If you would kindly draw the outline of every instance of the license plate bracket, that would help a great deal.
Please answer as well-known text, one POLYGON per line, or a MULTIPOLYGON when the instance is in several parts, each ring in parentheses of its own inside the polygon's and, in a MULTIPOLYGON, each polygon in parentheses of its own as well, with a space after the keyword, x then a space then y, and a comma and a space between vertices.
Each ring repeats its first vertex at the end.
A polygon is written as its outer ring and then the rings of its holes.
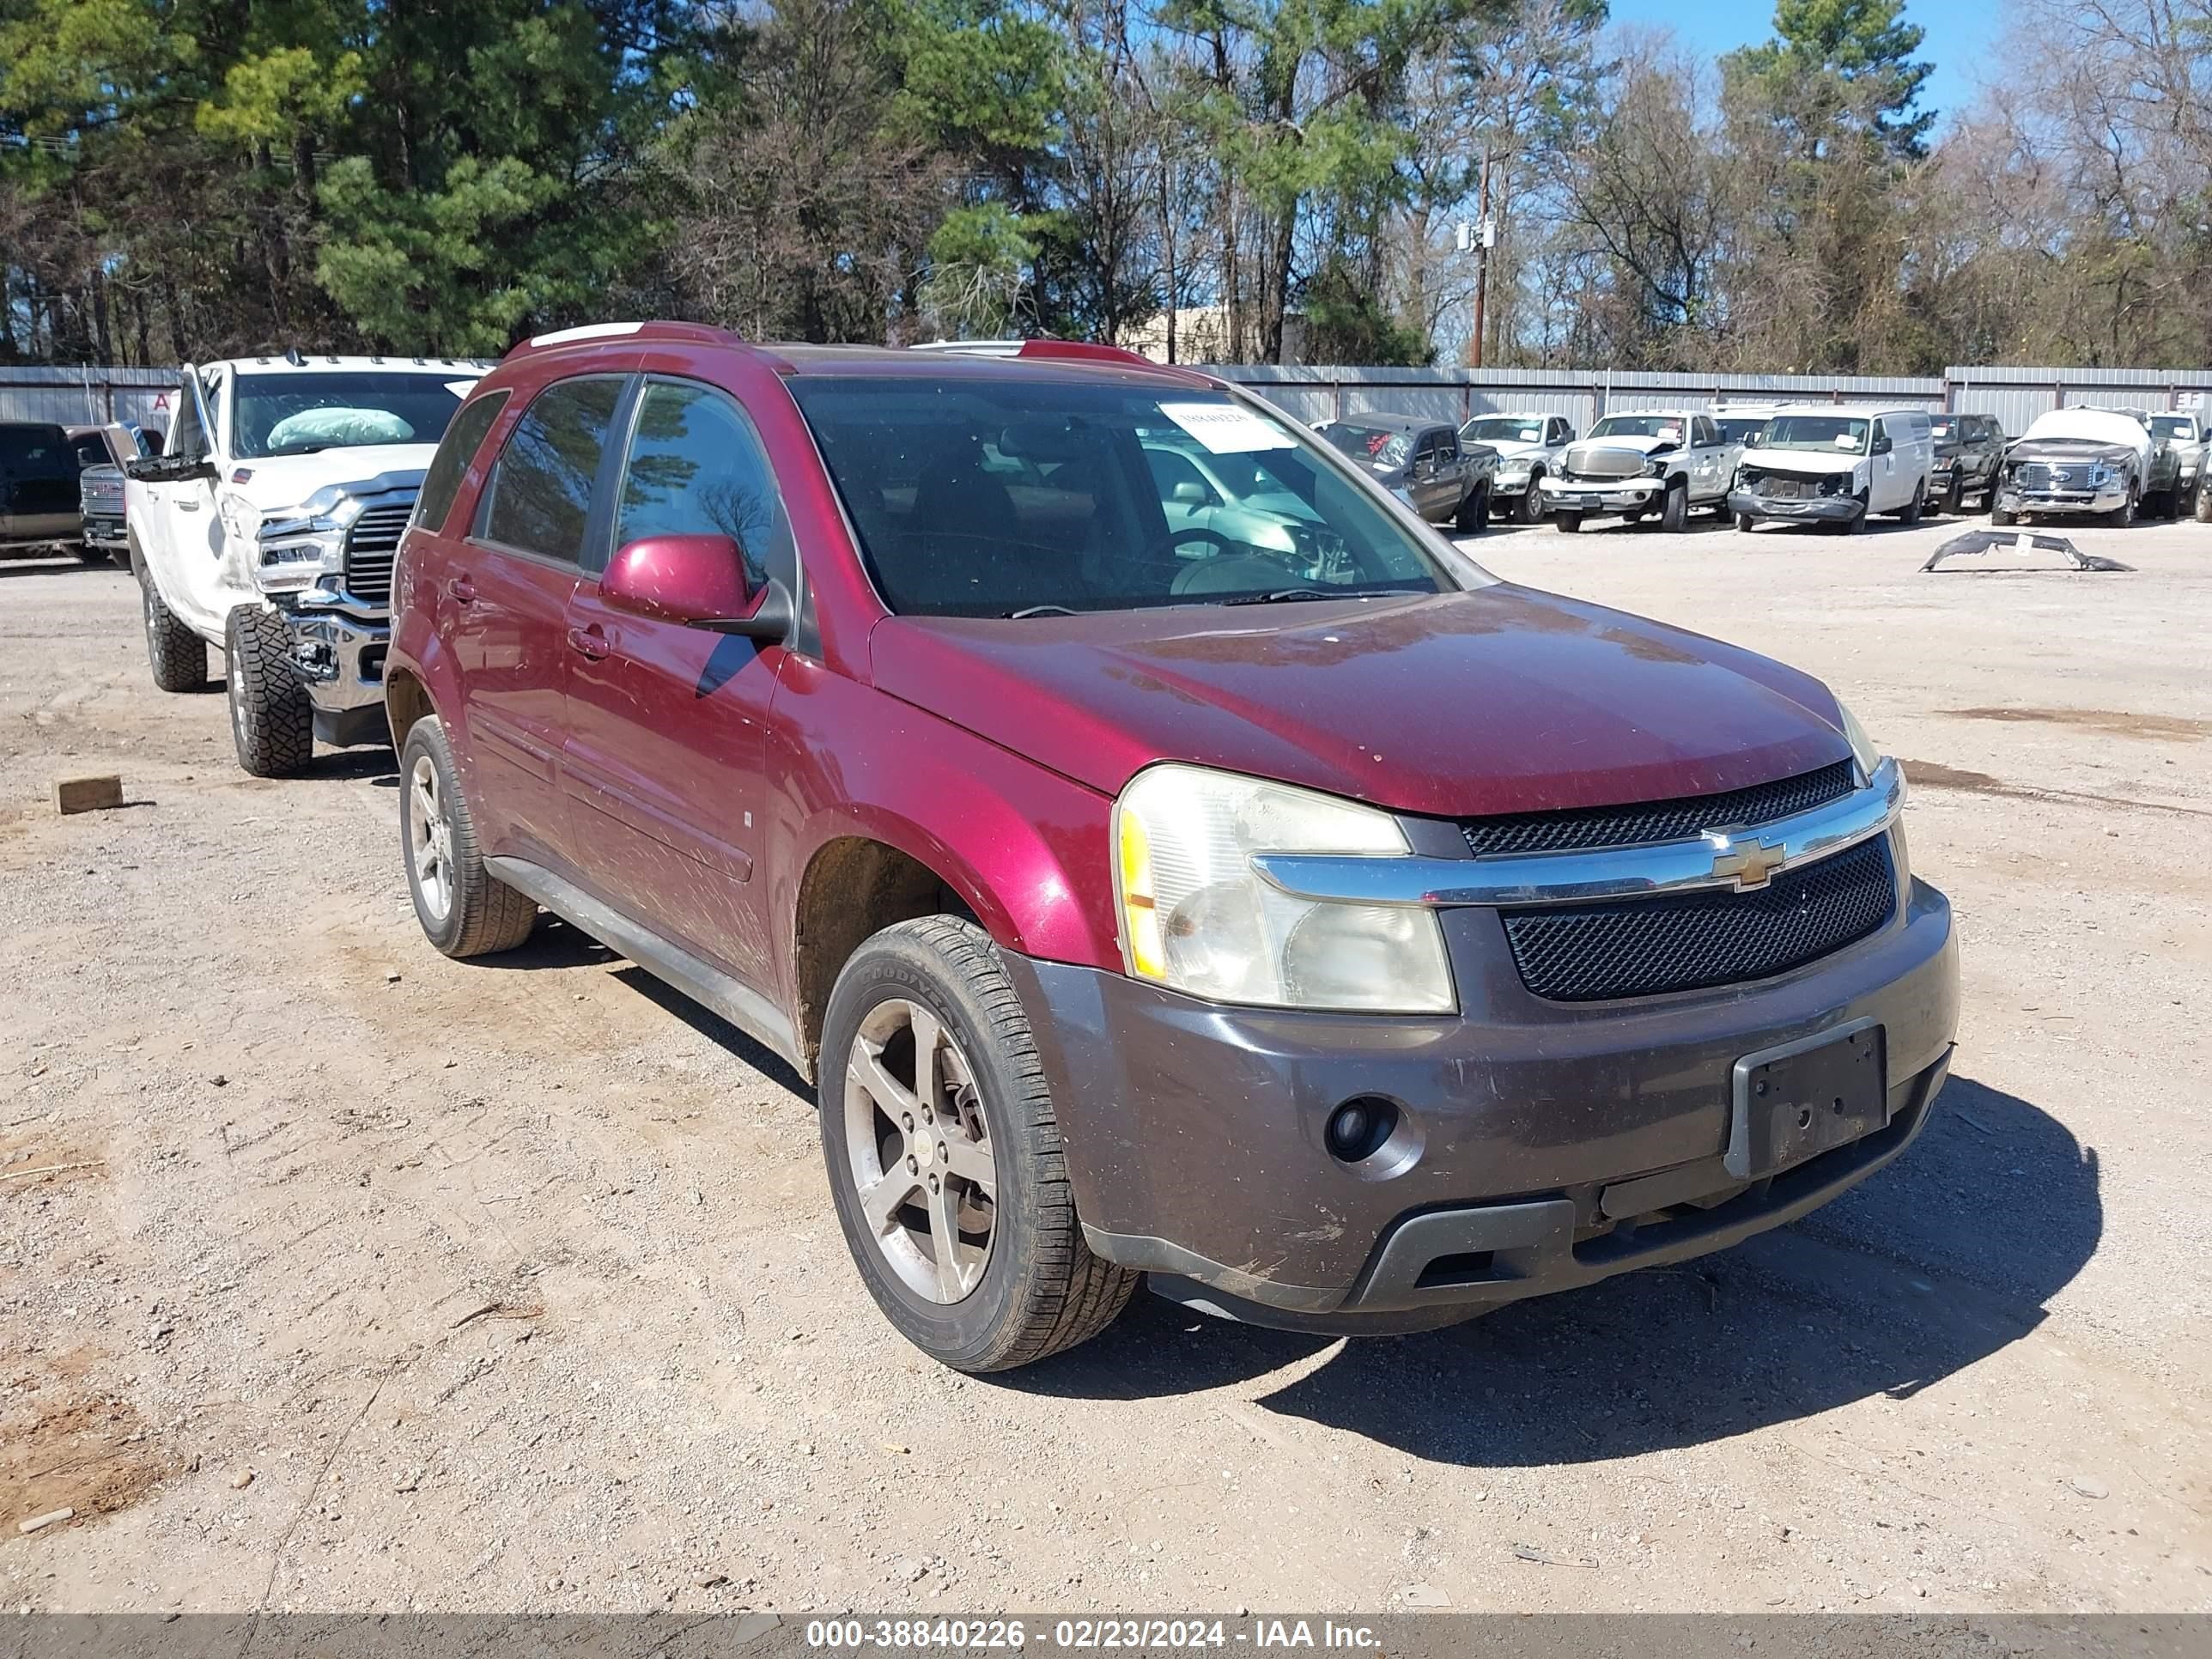
POLYGON ((1869 1017, 1812 1036, 1747 1055, 1735 1061, 1732 1077, 1733 1115, 1724 1165, 1735 1179, 1755 1180, 1780 1171, 1886 1127, 1888 1118, 1885 1033, 1879 1022, 1869 1017))

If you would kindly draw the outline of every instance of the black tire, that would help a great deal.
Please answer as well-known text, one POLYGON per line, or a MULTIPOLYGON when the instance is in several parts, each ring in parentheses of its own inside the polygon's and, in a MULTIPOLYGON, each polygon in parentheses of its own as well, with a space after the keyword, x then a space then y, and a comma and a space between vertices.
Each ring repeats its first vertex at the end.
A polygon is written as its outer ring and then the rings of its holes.
POLYGON ((1516 501, 1511 516, 1516 522, 1524 526, 1534 525, 1540 520, 1543 510, 1540 484, 1543 475, 1540 469, 1532 471, 1527 489, 1516 501))
POLYGON ((533 930, 538 909, 533 901, 495 877, 486 866, 441 720, 430 715, 417 721, 409 731, 400 750, 400 826, 403 862, 416 914, 426 936, 443 955, 459 959, 510 951, 526 943, 533 930), (418 856, 416 831, 422 815, 416 785, 417 765, 428 767, 435 783, 431 798, 442 825, 442 855, 450 866, 450 884, 442 913, 430 891, 418 856))
POLYGON ((1920 523, 1924 511, 1924 482, 1916 482, 1914 492, 1907 506, 1895 515, 1899 522, 1908 526, 1920 523))
POLYGON ((178 694, 202 690, 210 679, 206 642, 167 609, 149 572, 139 572, 145 635, 152 678, 158 690, 178 694))
POLYGON ((889 1322, 914 1345, 951 1369, 976 1374, 1030 1364, 1088 1340, 1106 1328, 1125 1308, 1139 1276, 1092 1255, 1082 1235, 1054 1107, 1025 1015, 988 934, 967 920, 939 915, 896 924, 866 939, 842 969, 826 1007, 821 1054, 821 1132, 830 1185, 841 1225, 862 1279, 889 1322), (955 1301, 932 1301, 908 1285, 866 1224, 848 1139, 848 1061, 866 1020, 888 1003, 912 1003, 934 1016, 967 1061, 975 1085, 971 1104, 988 1133, 995 1182, 988 1252, 975 1285, 955 1301))
POLYGON ((2008 527, 2017 523, 2019 515, 2012 511, 1992 506, 1990 515, 1992 525, 1998 527, 2008 527))
POLYGON ((2141 512, 2141 499, 2135 483, 2131 480, 2124 504, 2107 515, 2108 522, 2116 526, 2124 527, 2133 526, 2141 512))
MULTIPOLYGON (((2201 475, 2194 493, 2193 514, 2195 521, 2201 523, 2212 523, 2212 489, 2208 489, 2206 478, 2201 475)), ((2206 465, 2212 465, 2212 455, 2209 455, 2206 465)))
POLYGON ((1688 513, 1688 499, 1686 482, 1677 481, 1668 484, 1660 514, 1659 529, 1667 533, 1680 533, 1686 529, 1688 513))
POLYGON ((1753 529, 1756 521, 1752 514, 1747 512, 1738 512, 1734 516, 1734 526, 1739 532, 1748 533, 1753 529))
POLYGON ((1964 495, 1962 483, 1954 478, 1941 500, 1931 510, 1940 515, 1957 515, 1961 512, 1964 495))
POLYGON ((231 611, 226 627, 227 684, 234 744, 240 766, 251 775, 270 779, 295 776, 307 769, 313 755, 313 711, 304 686, 285 665, 290 638, 281 617, 256 605, 241 605, 231 611))
POLYGON ((82 542, 74 545, 71 550, 76 558, 82 562, 88 565, 99 565, 109 562, 109 555, 106 550, 95 547, 89 544, 82 542))
POLYGON ((1583 527, 1583 514, 1578 512, 1562 510, 1553 515, 1553 523, 1556 532, 1570 534, 1577 533, 1583 527))
POLYGON ((1455 516, 1454 526, 1456 532, 1463 534, 1479 533, 1486 530, 1490 520, 1491 491, 1488 483, 1479 483, 1464 496, 1455 516))
POLYGON ((1861 510, 1846 519, 1825 521, 1824 527, 1828 533, 1847 536, 1857 533, 1867 519, 1866 504, 1863 500, 1859 504, 1861 510))

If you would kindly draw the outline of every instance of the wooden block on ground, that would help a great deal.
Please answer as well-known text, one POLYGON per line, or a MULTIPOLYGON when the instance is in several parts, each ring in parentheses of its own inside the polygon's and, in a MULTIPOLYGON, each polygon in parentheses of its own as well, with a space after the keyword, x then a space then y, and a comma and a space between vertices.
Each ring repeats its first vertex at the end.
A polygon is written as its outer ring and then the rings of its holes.
POLYGON ((124 803, 120 777, 113 774, 57 778, 53 784, 54 805, 58 813, 67 815, 120 807, 124 803))

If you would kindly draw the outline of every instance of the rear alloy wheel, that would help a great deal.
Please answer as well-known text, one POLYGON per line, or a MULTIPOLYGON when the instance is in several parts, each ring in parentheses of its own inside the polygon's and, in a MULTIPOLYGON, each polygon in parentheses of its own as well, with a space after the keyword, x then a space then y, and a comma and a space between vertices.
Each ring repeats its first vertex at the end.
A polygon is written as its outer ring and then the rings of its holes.
POLYGON ((167 692, 186 692, 204 689, 209 678, 206 642, 165 606, 151 573, 141 571, 142 605, 151 676, 157 688, 167 692))
POLYGON ((988 933, 964 919, 935 915, 893 925, 866 939, 842 970, 825 1012, 821 1053, 821 1133, 838 1218, 864 1282, 890 1323, 931 1357, 956 1370, 979 1373, 1030 1364, 1089 1340, 1119 1316, 1139 1278, 1092 1255, 1080 1231, 1054 1107, 1024 1013, 988 933))
POLYGON ((1516 501, 1512 517, 1518 523, 1525 526, 1536 524, 1542 516, 1543 507, 1540 486, 1542 475, 1540 471, 1532 472, 1527 489, 1516 501))
POLYGON ((1659 528, 1664 532, 1680 533, 1687 528, 1688 501, 1686 483, 1677 480, 1668 486, 1660 516, 1659 528))
POLYGON ((289 667, 289 635, 281 617, 255 606, 244 605, 231 611, 226 629, 227 684, 235 748, 240 765, 251 775, 265 778, 295 777, 307 769, 313 754, 313 711, 304 685, 289 667))
POLYGON ((400 823, 405 870, 417 919, 432 945, 447 957, 464 958, 511 950, 528 940, 535 923, 538 908, 532 899, 494 877, 486 866, 441 720, 431 715, 411 726, 400 749, 400 823))

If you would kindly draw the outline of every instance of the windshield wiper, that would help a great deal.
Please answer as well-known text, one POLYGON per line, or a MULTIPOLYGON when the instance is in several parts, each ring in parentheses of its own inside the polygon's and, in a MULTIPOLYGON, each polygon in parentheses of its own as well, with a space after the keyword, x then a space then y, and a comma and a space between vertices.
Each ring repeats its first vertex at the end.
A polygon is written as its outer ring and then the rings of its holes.
POLYGON ((1391 586, 1344 587, 1328 589, 1309 586, 1300 586, 1229 597, 1218 602, 1224 605, 1246 605, 1316 600, 1326 600, 1418 592, 1425 590, 1401 585, 1391 586))
POLYGON ((1049 615, 1075 616, 1080 613, 1071 608, 1055 604, 1042 604, 1003 614, 1006 619, 1021 619, 1049 615))

